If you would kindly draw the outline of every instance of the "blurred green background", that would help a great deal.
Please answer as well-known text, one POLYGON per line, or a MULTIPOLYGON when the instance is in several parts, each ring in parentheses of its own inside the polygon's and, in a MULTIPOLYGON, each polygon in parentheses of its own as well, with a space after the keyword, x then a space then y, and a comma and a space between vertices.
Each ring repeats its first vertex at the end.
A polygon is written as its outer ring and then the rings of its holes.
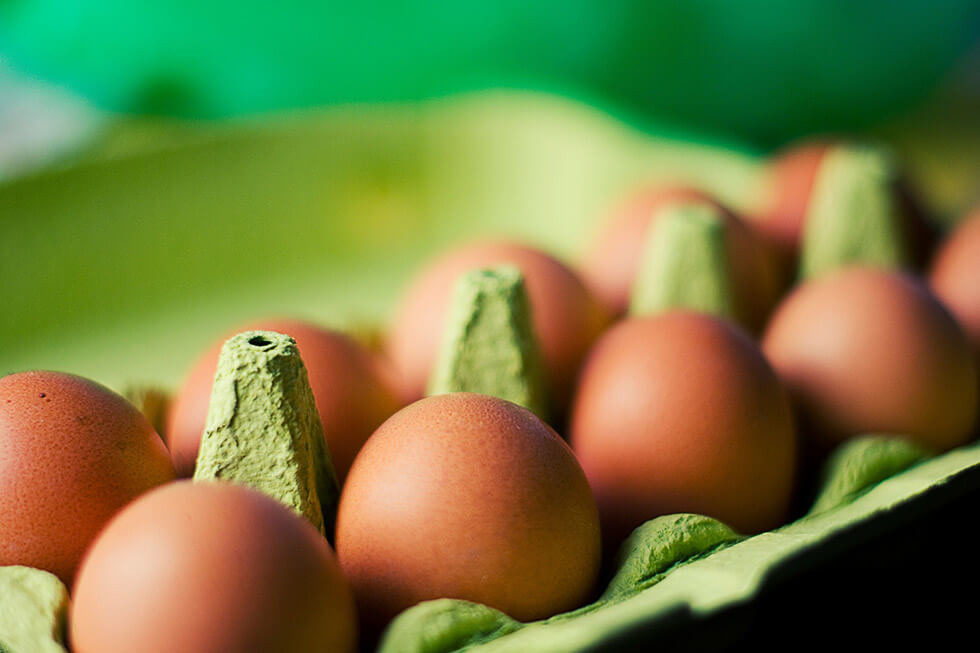
POLYGON ((618 102, 665 123, 769 145, 815 131, 860 129, 910 106, 933 88, 976 39, 980 28, 980 4, 974 0, 909 1, 849 0, 610 0, 458 2, 386 0, 351 2, 293 0, 271 3, 248 0, 87 0, 5 0, 0 3, 0 50, 15 66, 73 88, 104 107, 119 111, 216 118, 338 103, 418 100, 475 88, 498 87, 561 90, 580 97, 618 102))
POLYGON ((694 182, 742 209, 755 202, 766 153, 790 140, 828 131, 881 141, 896 149, 936 217, 950 221, 980 196, 980 2, 733 2, 713 1, 517 3, 364 2, 160 2, 0 0, 0 374, 27 368, 54 368, 85 374, 119 388, 129 382, 175 383, 198 351, 231 325, 261 315, 288 314, 340 325, 383 319, 406 276, 424 257, 453 242, 480 234, 509 234, 574 258, 616 196, 645 181, 668 180, 694 182))

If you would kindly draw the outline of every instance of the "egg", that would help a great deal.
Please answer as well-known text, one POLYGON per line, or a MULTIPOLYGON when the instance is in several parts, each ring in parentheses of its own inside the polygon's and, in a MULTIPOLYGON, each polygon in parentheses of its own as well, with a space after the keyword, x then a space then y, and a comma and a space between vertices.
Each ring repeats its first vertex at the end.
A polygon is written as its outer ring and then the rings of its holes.
POLYGON ((931 267, 929 279, 930 286, 941 301, 948 307, 965 331, 971 343, 978 365, 980 365, 980 207, 969 216, 965 217, 937 252, 931 267))
MULTIPOLYGON (((394 382, 383 368, 380 360, 347 335, 295 320, 265 320, 241 327, 230 334, 251 330, 268 330, 286 334, 295 339, 307 370, 329 451, 338 479, 342 483, 359 449, 375 429, 401 406, 394 382)), ((174 400, 168 421, 167 440, 178 474, 183 477, 192 476, 206 420, 213 382, 222 345, 227 338, 223 338, 198 359, 174 400)))
POLYGON ((263 651, 283 653, 307 653, 311 651, 353 652, 356 644, 356 619, 352 595, 328 543, 310 524, 278 502, 254 490, 229 483, 181 481, 158 489, 132 503, 111 521, 86 554, 73 593, 70 623, 72 650, 76 653, 229 653, 263 651))
POLYGON ((579 606, 589 597, 598 571, 600 548, 598 512, 586 479, 567 444, 532 412, 502 399, 471 393, 453 393, 425 398, 397 412, 374 433, 356 459, 343 492, 338 512, 336 545, 341 566, 351 582, 359 608, 369 632, 375 632, 400 611, 420 601, 444 597, 464 599, 489 605, 519 620, 534 620, 579 606))
POLYGON ((517 266, 524 275, 535 329, 541 348, 549 394, 556 412, 564 412, 580 364, 592 343, 607 323, 608 317, 602 306, 586 289, 576 274, 561 262, 541 251, 520 245, 502 242, 476 242, 447 252, 430 263, 408 285, 397 307, 388 332, 386 350, 403 383, 403 399, 407 403, 423 396, 435 363, 445 330, 452 291, 459 276, 469 270, 509 263, 517 266))
POLYGON ((50 571, 70 586, 83 553, 99 531, 120 508, 144 492, 174 479, 174 470, 161 439, 142 414, 125 399, 97 383, 75 375, 48 371, 34 371, 12 374, 0 379, 0 565, 22 565, 50 571))
POLYGON ((882 433, 903 435, 938 452, 950 449, 967 441, 977 413, 977 372, 972 363, 968 343, 961 329, 924 284, 908 276, 871 267, 850 266, 798 287, 777 310, 765 334, 762 347, 775 369, 790 389, 805 418, 808 432, 817 446, 828 447, 859 434, 882 433))
POLYGON ((775 259, 762 241, 745 223, 707 194, 687 187, 655 187, 638 191, 616 209, 602 227, 585 253, 581 267, 584 280, 617 316, 625 314, 630 302, 630 295, 644 255, 649 233, 657 212, 675 202, 705 202, 719 209, 725 221, 726 249, 731 261, 732 282, 738 319, 753 331, 761 329, 768 314, 776 302, 782 285, 775 259))
POLYGON ((738 328, 721 319, 690 311, 673 311, 656 316, 626 319, 609 330, 597 343, 584 366, 573 405, 570 440, 596 496, 606 542, 616 545, 644 521, 666 514, 691 512, 713 517, 744 533, 753 533, 774 528, 786 519, 794 484, 796 440, 789 396, 754 342, 738 328))

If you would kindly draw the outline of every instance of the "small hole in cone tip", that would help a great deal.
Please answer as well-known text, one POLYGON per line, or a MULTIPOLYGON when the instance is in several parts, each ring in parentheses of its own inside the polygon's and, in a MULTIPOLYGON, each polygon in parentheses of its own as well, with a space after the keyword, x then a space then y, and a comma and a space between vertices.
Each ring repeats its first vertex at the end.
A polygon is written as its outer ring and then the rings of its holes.
POLYGON ((256 335, 249 339, 248 342, 249 344, 260 348, 269 346, 273 344, 270 340, 265 337, 260 335, 256 335))

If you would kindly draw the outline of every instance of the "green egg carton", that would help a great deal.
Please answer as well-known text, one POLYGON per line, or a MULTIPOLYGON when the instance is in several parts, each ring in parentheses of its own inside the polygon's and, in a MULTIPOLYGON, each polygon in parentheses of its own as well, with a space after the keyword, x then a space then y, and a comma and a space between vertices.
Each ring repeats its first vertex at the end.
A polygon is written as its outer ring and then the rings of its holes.
MULTIPOLYGON (((820 491, 806 516, 776 530, 748 537, 738 535, 724 524, 697 514, 665 515, 639 527, 624 545, 618 571, 597 602, 567 614, 528 624, 519 624, 502 613, 465 601, 449 600, 428 601, 403 612, 389 627, 380 649, 382 653, 447 653, 468 650, 488 653, 673 649, 683 642, 683 650, 724 650, 770 639, 794 629, 805 630, 814 623, 784 614, 775 624, 766 622, 781 609, 770 602, 807 590, 843 606, 841 596, 857 590, 862 601, 881 600, 883 590, 892 588, 883 575, 909 574, 920 560, 909 547, 909 529, 920 529, 932 523, 941 508, 972 500, 976 506, 980 486, 980 445, 970 445, 934 458, 915 445, 891 436, 863 436, 839 447, 826 464, 820 491), (868 542, 892 550, 878 553, 872 587, 848 586, 847 579, 857 582, 855 563, 866 564, 868 542), (838 579, 841 586, 825 588, 815 581, 814 575, 838 579), (827 571, 837 565, 850 573, 827 571)), ((878 632, 872 618, 882 607, 864 605, 859 614, 866 630, 850 634, 847 641, 854 643, 869 635, 881 644, 889 632, 878 632)), ((913 605, 928 599, 907 594, 915 585, 905 576, 901 584, 913 605)), ((925 540, 932 548, 942 536, 926 529, 925 540)), ((840 625, 824 624, 825 632, 840 635, 840 625)), ((792 603, 798 610, 813 605, 813 593, 808 601, 792 603)), ((975 575, 980 567, 962 566, 975 575)), ((929 614, 917 606, 917 615, 929 614)))
MULTIPOLYGON (((58 168, 0 184, 0 311, 0 375, 31 368, 57 369, 88 376, 114 388, 176 387, 195 356, 230 326, 263 316, 289 315, 339 326, 377 323, 386 316, 406 275, 428 256, 467 237, 502 234, 547 247, 570 259, 587 243, 598 217, 622 192, 654 180, 696 183, 737 208, 748 208, 760 185, 762 158, 747 148, 650 136, 587 107, 537 95, 489 93, 419 106, 356 107, 268 122, 191 126, 119 122, 97 146, 58 168)), ((980 500, 980 446, 972 445, 932 458, 900 440, 869 436, 836 451, 809 512, 776 531, 745 537, 704 516, 665 516, 643 526, 628 542, 618 572, 593 605, 534 624, 519 624, 490 608, 448 600, 420 604, 400 615, 380 644, 382 651, 487 651, 709 650, 777 642, 834 643, 847 623, 884 642, 933 608, 956 611, 946 595, 957 583, 980 579, 980 563, 973 562, 975 503, 980 500), (898 604, 901 623, 879 625, 898 604)))

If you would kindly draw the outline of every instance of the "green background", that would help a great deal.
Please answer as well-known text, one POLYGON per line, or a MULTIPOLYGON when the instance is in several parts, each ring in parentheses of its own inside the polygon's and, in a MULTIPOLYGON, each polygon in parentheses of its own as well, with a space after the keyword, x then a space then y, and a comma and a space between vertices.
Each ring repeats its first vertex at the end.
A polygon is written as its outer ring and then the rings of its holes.
MULTIPOLYGON (((341 108, 285 119, 214 125, 118 122, 92 148, 55 168, 0 184, 0 311, 0 374, 31 368, 51 368, 83 374, 118 388, 133 381, 174 385, 200 350, 233 325, 261 316, 292 315, 340 325, 383 319, 410 272, 428 256, 451 243, 482 234, 505 234, 542 245, 573 261, 593 232, 605 208, 630 187, 652 180, 683 180, 703 186, 737 207, 747 208, 756 194, 763 160, 756 150, 722 143, 700 144, 648 135, 597 109, 545 95, 520 93, 479 93, 449 100, 407 105, 341 108)), ((939 97, 933 106, 880 129, 875 135, 898 148, 938 215, 952 219, 976 197, 980 168, 980 130, 975 106, 953 107, 939 97)))
POLYGON ((980 3, 976 0, 658 0, 607 0, 459 2, 388 0, 341 2, 326 0, 284 0, 274 3, 251 0, 0 0, 0 56, 20 71, 63 84, 113 111, 214 118, 344 103, 410 101, 477 89, 499 87, 556 91, 582 100, 617 104, 658 123, 770 145, 813 132, 860 129, 907 109, 933 89, 980 36, 980 3))

